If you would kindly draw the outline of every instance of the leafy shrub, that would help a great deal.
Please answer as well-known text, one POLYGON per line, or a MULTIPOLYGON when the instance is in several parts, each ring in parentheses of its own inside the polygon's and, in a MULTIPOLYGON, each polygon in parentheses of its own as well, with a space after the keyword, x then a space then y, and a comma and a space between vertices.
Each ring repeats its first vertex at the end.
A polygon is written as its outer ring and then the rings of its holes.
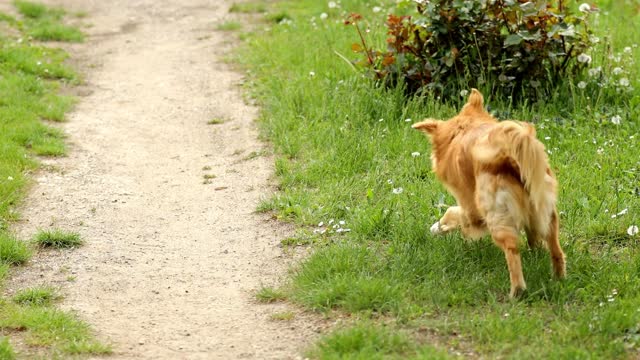
POLYGON ((354 51, 363 54, 364 60, 357 62, 368 70, 368 74, 390 86, 403 81, 410 93, 426 91, 445 96, 449 96, 469 87, 477 87, 504 95, 537 98, 547 95, 563 78, 580 75, 591 62, 591 57, 587 54, 592 44, 592 35, 587 23, 588 14, 595 9, 584 3, 576 15, 562 1, 492 0, 475 1, 466 0, 422 0, 417 2, 417 15, 389 15, 386 22, 388 32, 387 51, 380 51, 368 46, 358 24, 363 18, 358 14, 351 14, 345 23, 355 25, 362 41, 351 46, 354 51))

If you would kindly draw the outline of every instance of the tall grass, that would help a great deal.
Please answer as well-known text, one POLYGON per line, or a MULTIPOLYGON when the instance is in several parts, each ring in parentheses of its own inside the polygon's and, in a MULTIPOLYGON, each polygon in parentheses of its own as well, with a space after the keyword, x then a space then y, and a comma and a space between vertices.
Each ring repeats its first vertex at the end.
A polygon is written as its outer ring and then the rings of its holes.
MULTIPOLYGON (((384 47, 384 15, 396 2, 384 2, 383 11, 373 13, 373 3, 343 0, 338 7, 329 8, 324 1, 283 1, 269 10, 273 13, 286 11, 292 21, 271 27, 267 33, 249 37, 237 58, 249 69, 250 90, 264 108, 260 122, 263 136, 271 142, 278 155, 275 166, 281 190, 261 203, 260 210, 275 212, 280 218, 297 223, 303 233, 319 244, 311 256, 296 267, 285 289, 290 299, 315 310, 390 316, 414 331, 426 327, 442 333, 457 333, 475 349, 491 357, 543 358, 628 357, 639 347, 640 297, 640 237, 627 235, 628 227, 640 224, 639 94, 637 90, 618 96, 600 96, 600 89, 576 87, 580 79, 566 79, 553 96, 542 103, 514 105, 507 99, 485 99, 497 116, 534 122, 560 182, 561 241, 568 258, 568 279, 553 281, 547 252, 523 249, 523 268, 529 290, 520 302, 510 302, 507 297, 509 280, 503 253, 487 239, 469 243, 456 234, 433 238, 427 230, 454 201, 430 171, 428 142, 408 125, 425 117, 446 119, 456 114, 465 99, 406 98, 402 88, 386 89, 375 86, 349 64, 351 44, 358 41, 355 31, 341 22, 352 11, 363 13, 369 22, 368 40, 384 47), (619 115, 619 126, 611 121, 619 115)), ((593 24, 602 44, 593 52, 594 66, 623 67, 636 89, 639 64, 633 60, 640 52, 633 44, 640 41, 639 18, 630 3, 606 2, 593 24)), ((447 347, 460 348, 459 337, 446 337, 447 347)))

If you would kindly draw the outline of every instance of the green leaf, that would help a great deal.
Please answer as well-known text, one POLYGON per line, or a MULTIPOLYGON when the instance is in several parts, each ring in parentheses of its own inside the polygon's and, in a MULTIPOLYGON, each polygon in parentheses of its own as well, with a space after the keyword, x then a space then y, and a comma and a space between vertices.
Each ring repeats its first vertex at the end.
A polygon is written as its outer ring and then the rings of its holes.
POLYGON ((508 36, 507 37, 504 42, 504 46, 511 46, 520 44, 523 40, 522 36, 521 36, 518 34, 512 34, 508 36))
POLYGON ((519 31, 517 35, 521 37, 522 39, 530 41, 535 41, 540 40, 541 36, 540 32, 532 33, 529 31, 519 31))
POLYGON ((566 29, 559 32, 560 35, 568 37, 575 37, 576 33, 575 32, 575 28, 573 25, 569 25, 566 29))
POLYGON ((529 16, 537 13, 538 11, 536 4, 530 1, 520 5, 520 7, 523 12, 525 16, 529 16))

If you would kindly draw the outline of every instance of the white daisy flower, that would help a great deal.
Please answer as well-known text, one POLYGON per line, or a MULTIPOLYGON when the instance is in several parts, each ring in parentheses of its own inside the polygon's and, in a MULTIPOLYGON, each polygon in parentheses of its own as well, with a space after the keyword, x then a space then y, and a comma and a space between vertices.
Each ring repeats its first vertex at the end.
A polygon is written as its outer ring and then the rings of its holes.
POLYGON ((415 158, 416 157, 420 156, 421 155, 420 152, 413 152, 412 151, 411 156, 415 158))
POLYGON ((639 227, 636 225, 632 225, 627 229, 627 233, 629 236, 633 236, 639 233, 639 227))
POLYGON ((401 187, 397 187, 399 188, 394 188, 392 192, 394 193, 392 194, 401 194, 403 192, 403 188, 401 187))
POLYGON ((582 3, 579 7, 579 11, 586 13, 591 11, 591 5, 590 5, 587 3, 582 3))

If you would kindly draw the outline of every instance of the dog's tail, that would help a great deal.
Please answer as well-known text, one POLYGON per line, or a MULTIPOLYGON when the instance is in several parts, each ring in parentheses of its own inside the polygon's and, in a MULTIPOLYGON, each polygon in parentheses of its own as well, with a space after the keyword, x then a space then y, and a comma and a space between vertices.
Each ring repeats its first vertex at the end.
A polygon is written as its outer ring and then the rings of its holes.
MULTIPOLYGON (((506 161, 512 161, 517 164, 521 181, 529 196, 530 203, 540 219, 549 219, 555 207, 555 182, 549 169, 548 159, 544 146, 535 136, 535 128, 529 123, 510 121, 502 121, 474 146, 473 157, 482 164, 499 166, 506 161)), ((539 224, 535 224, 543 237, 548 231, 548 221, 543 221, 539 224)))

